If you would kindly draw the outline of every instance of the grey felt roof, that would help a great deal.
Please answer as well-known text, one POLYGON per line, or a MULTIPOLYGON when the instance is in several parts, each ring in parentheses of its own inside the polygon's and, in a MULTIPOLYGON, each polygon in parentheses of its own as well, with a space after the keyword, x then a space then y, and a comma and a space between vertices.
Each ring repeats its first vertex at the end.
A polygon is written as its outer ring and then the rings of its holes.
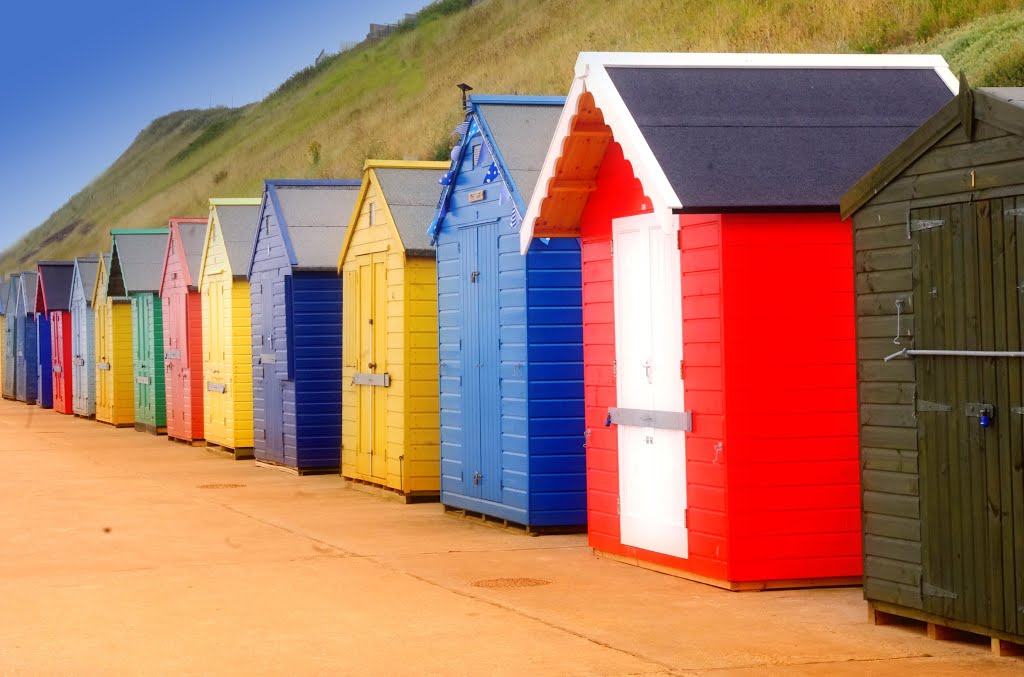
POLYGON ((11 283, 10 279, 4 281, 0 281, 0 315, 5 315, 7 307, 7 298, 11 283))
POLYGON ((74 262, 40 262, 39 267, 39 273, 42 277, 42 285, 43 299, 46 311, 64 311, 70 309, 70 299, 74 270, 74 262))
POLYGON ((437 182, 446 171, 441 169, 387 168, 382 167, 374 169, 389 209, 394 219, 407 255, 435 257, 435 251, 430 245, 427 230, 433 218, 441 189, 437 182))
POLYGON ((9 313, 13 315, 17 309, 17 297, 20 286, 20 274, 12 274, 8 284, 7 290, 4 299, 5 315, 9 313))
POLYGON ((476 104, 484 118, 507 168, 524 203, 529 204, 543 162, 562 111, 563 105, 541 104, 476 104))
POLYGON ((245 278, 259 217, 260 205, 216 205, 216 209, 227 255, 233 278, 245 278))
POLYGON ((85 300, 87 305, 91 304, 95 288, 99 259, 94 255, 89 257, 78 257, 76 260, 77 263, 85 300))
POLYGON ((608 73, 682 204, 684 213, 751 209, 836 208, 845 191, 954 96, 938 74, 929 69, 809 68, 670 68, 608 67, 608 73))
POLYGON ((980 91, 1018 107, 1024 108, 1024 87, 1000 87, 996 88, 979 88, 980 91))
POLYGON ((35 305, 34 305, 37 280, 37 272, 27 271, 20 274, 19 283, 19 298, 23 298, 24 308, 27 315, 35 312, 35 305))
POLYGON ((336 270, 337 258, 343 243, 348 224, 360 189, 360 185, 285 185, 275 184, 276 195, 294 252, 298 269, 319 269, 336 270))
POLYGON ((168 229, 155 229, 151 232, 117 234, 113 235, 126 293, 151 292, 157 293, 160 287, 163 261, 166 251, 168 229))
POLYGON ((207 222, 198 223, 180 222, 177 225, 180 235, 189 276, 193 283, 191 288, 197 288, 199 283, 199 271, 204 247, 207 222))

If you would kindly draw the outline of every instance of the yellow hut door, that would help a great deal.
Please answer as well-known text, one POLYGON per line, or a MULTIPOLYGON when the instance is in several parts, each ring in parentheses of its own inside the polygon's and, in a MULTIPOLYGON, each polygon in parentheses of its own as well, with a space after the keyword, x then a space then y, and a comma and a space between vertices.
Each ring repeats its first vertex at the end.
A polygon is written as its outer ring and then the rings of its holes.
POLYGON ((225 428, 225 403, 220 388, 223 381, 226 366, 224 358, 224 331, 223 280, 215 280, 209 286, 207 298, 208 302, 209 324, 207 367, 208 372, 204 374, 206 381, 205 388, 209 392, 207 418, 207 425, 212 429, 208 431, 208 437, 218 442, 231 445, 233 441, 225 428))
MULTIPOLYGON (((358 373, 365 378, 371 375, 382 375, 386 373, 387 329, 387 306, 386 253, 376 253, 359 256, 358 268, 359 290, 359 358, 358 373)), ((387 475, 386 458, 387 424, 387 386, 365 383, 356 386, 359 390, 359 441, 356 462, 356 473, 379 480, 383 483, 387 475)))
POLYGON ((112 342, 109 337, 110 327, 110 311, 107 302, 103 301, 96 306, 94 321, 95 328, 96 368, 96 390, 97 416, 102 419, 109 420, 113 417, 112 404, 112 373, 110 367, 112 342))

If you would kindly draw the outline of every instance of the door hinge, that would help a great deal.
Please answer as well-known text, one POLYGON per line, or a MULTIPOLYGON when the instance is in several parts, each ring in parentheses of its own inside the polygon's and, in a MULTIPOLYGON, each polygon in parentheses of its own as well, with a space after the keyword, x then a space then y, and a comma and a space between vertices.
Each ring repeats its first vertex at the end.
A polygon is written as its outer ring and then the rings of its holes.
POLYGON ((688 508, 684 508, 683 517, 684 524, 684 528, 688 528, 688 508))
POLYGON ((621 515, 621 497, 617 497, 617 514, 621 515))
POLYGON ((922 595, 927 596, 954 599, 954 600, 958 598, 958 594, 952 591, 946 590, 922 581, 921 590, 922 595))
POLYGON ((677 250, 681 251, 682 249, 682 233, 681 229, 676 231, 676 238, 677 250))
POLYGON ((613 360, 612 371, 613 369, 613 379, 618 377, 617 376, 617 360, 613 360))
POLYGON ((610 240, 609 254, 614 257, 614 240, 610 240))
POLYGON ((679 374, 680 380, 684 379, 684 360, 680 360, 679 374))
POLYGON ((479 277, 479 271, 473 271, 471 274, 471 283, 476 283, 479 277))

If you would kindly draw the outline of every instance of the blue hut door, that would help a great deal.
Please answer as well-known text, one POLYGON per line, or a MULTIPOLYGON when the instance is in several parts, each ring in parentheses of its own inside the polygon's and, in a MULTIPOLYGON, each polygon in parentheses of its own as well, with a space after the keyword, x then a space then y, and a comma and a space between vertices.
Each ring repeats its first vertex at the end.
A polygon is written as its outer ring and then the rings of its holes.
POLYGON ((38 403, 47 408, 52 407, 53 401, 51 331, 49 319, 46 314, 38 314, 36 318, 37 328, 36 363, 37 391, 38 403))
POLYGON ((503 493, 501 428, 500 351, 498 224, 494 222, 461 229, 460 246, 462 257, 461 294, 465 302, 465 344, 464 363, 465 385, 465 461, 463 475, 463 488, 466 495, 500 503, 503 493))
POLYGON ((277 363, 277 349, 286 347, 280 337, 275 337, 277 322, 275 315, 274 292, 275 278, 262 279, 260 289, 262 302, 261 357, 264 403, 265 439, 265 448, 269 460, 281 464, 285 462, 284 444, 282 383, 277 363))

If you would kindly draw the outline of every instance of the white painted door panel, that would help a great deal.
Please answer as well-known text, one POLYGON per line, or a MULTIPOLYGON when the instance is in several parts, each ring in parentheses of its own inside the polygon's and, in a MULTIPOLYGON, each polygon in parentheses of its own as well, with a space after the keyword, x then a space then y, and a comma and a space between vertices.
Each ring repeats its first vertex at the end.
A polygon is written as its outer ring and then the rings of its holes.
MULTIPOLYGON (((651 216, 619 218, 613 222, 617 404, 619 408, 684 412, 684 388, 681 376, 682 342, 680 259, 674 234, 666 234, 651 216)), ((685 520, 686 498, 685 432, 618 424, 620 525, 622 543, 647 550, 684 558, 688 556, 688 540, 685 520)))

